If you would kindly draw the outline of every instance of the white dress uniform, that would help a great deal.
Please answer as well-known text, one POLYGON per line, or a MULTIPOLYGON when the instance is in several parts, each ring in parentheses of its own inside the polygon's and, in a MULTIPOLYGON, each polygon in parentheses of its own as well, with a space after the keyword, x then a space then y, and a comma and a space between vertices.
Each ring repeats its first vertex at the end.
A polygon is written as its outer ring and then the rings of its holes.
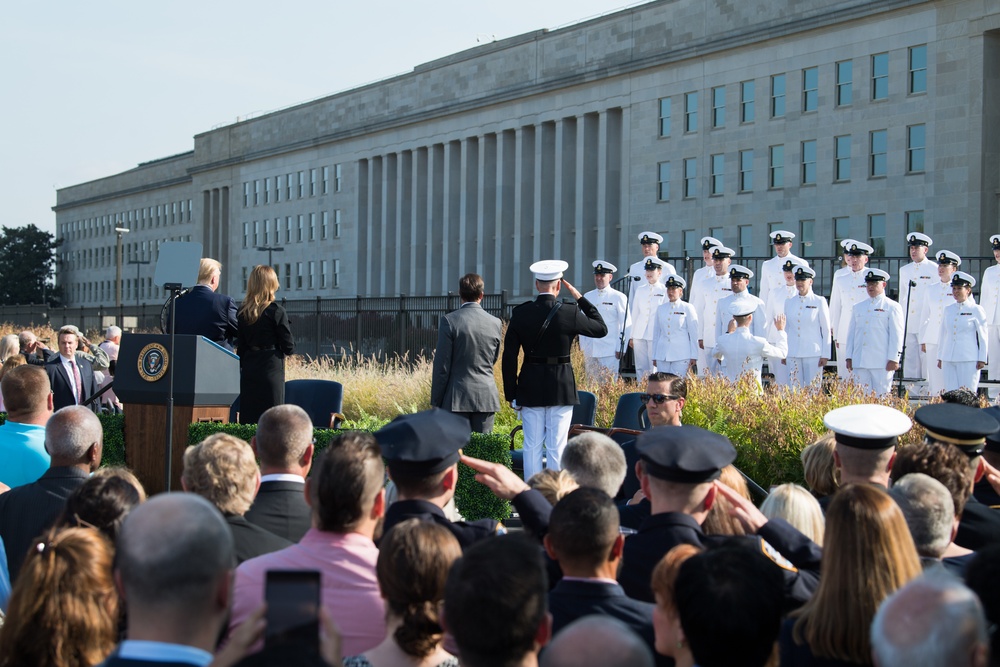
POLYGON ((730 309, 735 303, 752 303, 756 306, 753 312, 753 320, 750 327, 750 333, 754 336, 766 337, 766 329, 765 325, 767 321, 764 301, 745 290, 743 292, 733 293, 719 300, 716 313, 715 328, 715 340, 718 341, 723 334, 727 333, 729 324, 733 318, 730 309))
MULTIPOLYGON (((768 299, 765 303, 765 338, 772 344, 776 343, 778 339, 777 331, 773 323, 776 316, 783 313, 785 301, 797 294, 795 286, 784 284, 784 276, 781 288, 772 289, 768 295, 768 299)), ((769 364, 769 371, 774 374, 776 384, 780 386, 790 386, 790 365, 781 363, 769 364)))
POLYGON ((846 273, 840 274, 839 278, 835 275, 831 291, 829 306, 834 341, 839 345, 837 349, 837 359, 838 375, 841 379, 850 380, 852 373, 846 369, 846 343, 854 306, 858 303, 867 298, 864 278, 867 269, 855 272, 848 267, 846 273))
POLYGON ((786 366, 789 370, 791 385, 795 387, 809 386, 822 376, 823 369, 819 367, 819 359, 831 359, 831 329, 829 309, 825 298, 811 291, 805 296, 796 295, 784 301, 784 313, 786 317, 786 328, 788 344, 788 353, 786 366))
POLYGON ((615 355, 621 351, 622 340, 627 344, 631 334, 631 317, 626 305, 626 295, 608 286, 605 290, 593 289, 584 295, 586 299, 596 306, 608 328, 608 334, 602 338, 579 337, 580 346, 585 358, 585 365, 588 375, 593 376, 602 373, 602 368, 616 377, 619 369, 619 360, 615 355))
POLYGON ((665 285, 661 282, 650 284, 645 278, 643 284, 636 289, 635 296, 630 305, 632 324, 631 332, 636 373, 636 379, 640 380, 646 375, 653 372, 652 352, 653 330, 654 317, 657 309, 667 298, 665 285))
MULTIPOLYGON (((704 350, 709 353, 716 342, 715 325, 719 301, 732 294, 731 283, 728 273, 721 276, 714 275, 708 289, 699 293, 697 301, 692 300, 692 305, 697 313, 698 318, 699 340, 703 341, 704 350)), ((717 362, 707 353, 707 359, 705 364, 698 367, 702 375, 708 375, 718 370, 717 362)))
POLYGON ((906 334, 903 374, 904 378, 925 378, 925 366, 924 353, 920 350, 919 337, 919 323, 921 301, 926 288, 940 281, 937 271, 939 265, 926 258, 921 262, 911 262, 899 269, 899 282, 900 304, 904 311, 906 334), (917 284, 913 287, 909 287, 909 280, 917 284))
POLYGON ((688 373, 691 359, 697 359, 699 349, 698 342, 698 318, 695 310, 690 303, 679 299, 675 301, 666 301, 657 309, 653 324, 653 340, 652 357, 657 371, 671 373, 683 377, 688 373))
POLYGON ((879 395, 888 394, 891 388, 892 372, 885 369, 889 361, 898 363, 902 349, 903 337, 903 319, 902 308, 884 294, 871 298, 867 298, 854 306, 846 341, 846 358, 852 360, 853 378, 858 384, 869 388, 879 395))
POLYGON ((918 335, 918 340, 922 345, 926 345, 925 360, 925 376, 927 380, 930 395, 935 396, 944 391, 944 381, 943 370, 937 367, 939 337, 945 308, 949 305, 956 303, 952 295, 952 288, 950 282, 939 281, 927 287, 921 297, 922 302, 918 335))
POLYGON ((784 359, 787 354, 787 338, 783 330, 779 332, 779 341, 775 344, 769 343, 764 337, 754 336, 746 326, 737 328, 733 333, 723 334, 711 351, 712 356, 722 361, 722 374, 735 383, 744 373, 751 372, 755 378, 758 386, 762 391, 761 378, 761 371, 764 359, 777 360, 784 359))
POLYGON ((776 255, 762 263, 760 267, 760 275, 758 293, 760 299, 767 304, 771 290, 779 290, 786 286, 783 271, 784 264, 791 259, 793 262, 806 264, 806 262, 794 254, 790 252, 784 258, 780 257, 776 255))
MULTIPOLYGON (((983 308, 986 314, 988 329, 988 352, 989 356, 988 371, 989 381, 994 382, 1000 381, 1000 263, 987 268, 983 273, 979 303, 983 308)), ((989 395, 992 400, 1000 394, 1000 387, 989 386, 989 395)))
MULTIPOLYGON (((715 275, 714 263, 710 263, 694 271, 692 278, 688 295, 688 302, 693 305, 706 292, 714 289, 715 279, 715 275)), ((703 369, 707 367, 708 357, 707 350, 698 348, 697 363, 699 369, 703 369)), ((702 312, 699 311, 699 318, 702 312)))
POLYGON ((975 393, 978 389, 980 372, 976 367, 978 362, 986 362, 988 358, 987 322, 985 310, 980 306, 972 302, 971 298, 962 303, 955 302, 947 306, 944 310, 939 336, 940 340, 937 356, 942 363, 944 392, 964 387, 975 393))

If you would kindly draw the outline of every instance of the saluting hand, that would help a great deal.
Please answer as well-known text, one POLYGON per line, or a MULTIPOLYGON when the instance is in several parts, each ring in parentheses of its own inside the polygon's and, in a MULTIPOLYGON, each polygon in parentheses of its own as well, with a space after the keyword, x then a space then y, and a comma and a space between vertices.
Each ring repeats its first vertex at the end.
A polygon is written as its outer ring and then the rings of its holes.
POLYGON ((775 326, 778 331, 784 331, 786 324, 786 316, 783 314, 779 314, 775 317, 774 322, 775 326))
POLYGON ((565 278, 561 279, 562 284, 566 287, 574 299, 580 299, 582 295, 580 291, 578 290, 570 283, 569 283, 565 278))

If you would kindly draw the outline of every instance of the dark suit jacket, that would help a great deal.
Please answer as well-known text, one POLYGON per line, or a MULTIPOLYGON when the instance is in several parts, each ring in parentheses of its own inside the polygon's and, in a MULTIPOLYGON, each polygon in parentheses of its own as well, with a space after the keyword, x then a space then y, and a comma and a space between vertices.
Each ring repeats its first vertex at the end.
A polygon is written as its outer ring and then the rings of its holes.
POLYGON ((233 341, 237 334, 237 309, 234 300, 229 296, 213 292, 207 285, 196 285, 191 291, 179 298, 176 303, 176 334, 201 335, 231 350, 233 341))
POLYGON ((440 323, 437 344, 433 364, 431 396, 431 405, 453 412, 475 412, 492 413, 501 409, 493 368, 499 356, 502 325, 499 319, 486 312, 478 303, 470 302, 443 317, 440 323))
POLYGON ((502 365, 504 392, 507 401, 517 400, 520 407, 541 407, 575 405, 579 402, 572 366, 568 363, 536 363, 530 360, 538 357, 556 360, 569 357, 572 343, 576 336, 602 337, 607 334, 607 328, 597 308, 582 296, 576 303, 564 303, 551 321, 542 338, 538 340, 538 334, 555 302, 555 296, 541 293, 535 300, 515 307, 506 332, 502 365), (518 373, 518 354, 522 348, 524 352, 524 361, 518 373))
POLYGON ((0 495, 0 530, 7 556, 11 581, 15 580, 26 555, 34 540, 51 526, 63 511, 67 498, 89 477, 85 471, 74 467, 55 467, 47 470, 37 481, 17 487, 6 493, 0 495))
POLYGON ((293 543, 247 521, 244 516, 229 514, 225 514, 225 519, 230 528, 234 541, 234 548, 237 564, 258 556, 276 551, 292 545, 293 543))
POLYGON ((974 496, 970 496, 963 510, 955 540, 956 544, 965 548, 976 551, 990 545, 1000 543, 1000 511, 982 503, 974 496))
POLYGON ((59 355, 55 350, 43 349, 41 351, 40 349, 41 355, 37 353, 24 354, 27 364, 44 366, 47 363, 54 357, 59 355))
MULTIPOLYGON (((71 378, 62 362, 62 357, 57 354, 53 359, 46 363, 45 368, 49 378, 53 393, 54 405, 55 410, 75 404, 73 389, 74 378, 71 378)), ((81 375, 83 393, 81 403, 99 390, 94 374, 93 368, 89 361, 76 354, 75 359, 81 375)), ((96 412, 100 408, 98 400, 88 406, 96 412)))
POLYGON ((266 481, 261 484, 253 504, 245 516, 248 521, 284 539, 297 543, 311 526, 311 510, 304 497, 304 483, 289 481, 266 481))

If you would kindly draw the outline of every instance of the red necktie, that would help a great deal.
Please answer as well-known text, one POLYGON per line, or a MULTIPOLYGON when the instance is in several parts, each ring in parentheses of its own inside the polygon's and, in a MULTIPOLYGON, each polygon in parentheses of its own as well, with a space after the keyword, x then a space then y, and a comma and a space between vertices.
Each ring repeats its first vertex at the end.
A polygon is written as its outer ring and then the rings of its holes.
POLYGON ((76 388, 76 392, 77 404, 81 404, 84 400, 81 374, 75 361, 70 361, 73 368, 76 388))

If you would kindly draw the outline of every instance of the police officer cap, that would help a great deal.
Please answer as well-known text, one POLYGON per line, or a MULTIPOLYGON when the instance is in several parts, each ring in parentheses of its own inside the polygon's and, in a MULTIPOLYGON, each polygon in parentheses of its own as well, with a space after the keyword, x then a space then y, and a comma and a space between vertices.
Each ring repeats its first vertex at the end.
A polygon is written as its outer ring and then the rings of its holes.
POLYGON ((851 255, 870 255, 874 250, 871 246, 860 241, 852 240, 849 246, 846 246, 847 253, 851 255))
POLYGON ((731 279, 749 279, 753 278, 754 274, 750 269, 744 266, 735 264, 730 266, 729 273, 731 279))
POLYGON ((815 278, 815 270, 807 266, 797 266, 794 275, 796 280, 803 280, 813 278, 815 278))
POLYGON ((471 427, 466 418, 436 407, 429 410, 412 414, 401 415, 373 434, 391 469, 403 473, 428 476, 444 471, 459 460, 459 451, 470 441, 471 427))
MULTIPOLYGON (((1000 453, 1000 430, 986 435, 985 451, 996 453, 1000 453)), ((991 406, 982 409, 982 412, 988 414, 1000 424, 1000 406, 991 406)))
POLYGON ((568 267, 568 263, 562 260, 541 260, 530 265, 529 270, 533 273, 536 280, 543 282, 553 281, 562 278, 564 272, 568 267))
POLYGON ((735 299, 728 307, 730 314, 734 317, 740 317, 748 315, 755 312, 757 307, 757 302, 750 299, 735 299))
POLYGON ((706 236, 701 239, 701 245, 703 250, 708 250, 715 246, 721 246, 723 245, 721 241, 715 238, 710 236, 706 236))
POLYGON ((719 246, 715 246, 712 250, 712 257, 715 259, 719 259, 731 257, 736 253, 733 249, 721 245, 719 246))
POLYGON ((773 244, 778 244, 790 242, 796 237, 794 233, 782 230, 777 230, 769 234, 773 244))
POLYGON ((662 260, 656 257, 647 257, 644 264, 644 270, 648 271, 651 270, 662 270, 666 263, 662 260))
POLYGON ((731 442, 723 436, 692 425, 656 427, 639 435, 636 441, 636 450, 644 464, 646 473, 653 477, 672 482, 694 484, 709 482, 718 479, 723 468, 735 460, 737 453, 731 442))
POLYGON ((923 233, 914 232, 907 235, 907 244, 910 246, 931 246, 933 242, 931 238, 923 233))
POLYGON ((922 406, 915 411, 913 419, 925 429, 927 440, 955 445, 970 458, 980 455, 985 447, 985 440, 987 436, 996 434, 1000 429, 1000 423, 982 409, 954 403, 941 403, 922 406))
POLYGON ((976 279, 970 274, 962 271, 958 271, 952 276, 951 283, 952 286, 960 286, 975 287, 976 283, 976 279))
POLYGON ((793 272, 797 266, 808 266, 808 264, 802 260, 794 258, 789 258, 784 261, 782 266, 782 270, 788 272, 793 272))
POLYGON ((883 281, 888 282, 891 276, 886 271, 879 269, 872 268, 867 270, 865 277, 865 282, 876 282, 883 281))
POLYGON ((682 276, 672 274, 672 275, 668 277, 664 283, 666 287, 671 288, 686 288, 686 281, 682 276))
POLYGON ((939 264, 952 264, 956 266, 960 266, 962 262, 961 256, 949 250, 943 250, 938 252, 936 257, 939 264))
POLYGON ((594 270, 594 274, 613 274, 618 270, 617 267, 603 260, 597 260, 592 263, 594 270))
POLYGON ((1000 249, 1000 234, 992 235, 989 240, 994 250, 1000 249))
POLYGON ((662 243, 663 237, 659 234, 649 231, 643 231, 638 237, 641 245, 654 244, 652 243, 658 244, 662 243))
POLYGON ((861 404, 842 407, 829 412, 824 416, 823 423, 829 430, 834 431, 836 442, 841 445, 852 447, 857 449, 880 450, 894 447, 898 442, 898 437, 911 429, 913 423, 903 412, 887 406, 872 404, 861 404))

